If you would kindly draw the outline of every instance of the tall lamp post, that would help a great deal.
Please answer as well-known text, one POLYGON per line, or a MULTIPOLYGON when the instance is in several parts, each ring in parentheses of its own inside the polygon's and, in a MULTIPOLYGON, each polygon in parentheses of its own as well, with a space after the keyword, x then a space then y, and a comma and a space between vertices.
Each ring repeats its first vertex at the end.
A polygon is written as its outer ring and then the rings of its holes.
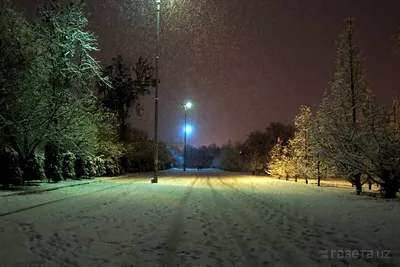
POLYGON ((155 144, 154 153, 154 176, 152 180, 151 179, 151 183, 158 183, 158 94, 159 76, 158 78, 159 72, 159 61, 160 55, 159 57, 160 37, 160 16, 161 4, 161 0, 156 0, 157 18, 157 31, 156 52, 156 71, 155 98, 155 113, 154 124, 155 122, 154 129, 154 146, 155 144))
POLYGON ((191 102, 187 102, 182 106, 184 106, 185 116, 185 120, 184 137, 184 160, 183 171, 186 171, 186 161, 187 145, 186 146, 187 134, 188 130, 187 123, 187 110, 191 108, 192 107, 192 103, 191 102))

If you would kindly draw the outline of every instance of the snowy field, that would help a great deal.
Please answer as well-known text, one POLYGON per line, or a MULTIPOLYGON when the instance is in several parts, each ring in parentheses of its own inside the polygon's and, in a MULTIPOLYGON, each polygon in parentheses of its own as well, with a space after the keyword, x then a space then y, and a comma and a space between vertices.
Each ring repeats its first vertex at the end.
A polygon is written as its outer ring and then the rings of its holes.
POLYGON ((150 184, 150 178, 121 178, 31 195, 0 197, 0 267, 26 266, 42 266, 50 267, 63 266, 99 267, 150 266, 241 266, 245 267, 264 266, 310 267, 315 266, 400 266, 400 202, 396 200, 386 200, 354 195, 354 189, 320 188, 313 185, 207 170, 185 172, 162 172, 158 184, 150 184))

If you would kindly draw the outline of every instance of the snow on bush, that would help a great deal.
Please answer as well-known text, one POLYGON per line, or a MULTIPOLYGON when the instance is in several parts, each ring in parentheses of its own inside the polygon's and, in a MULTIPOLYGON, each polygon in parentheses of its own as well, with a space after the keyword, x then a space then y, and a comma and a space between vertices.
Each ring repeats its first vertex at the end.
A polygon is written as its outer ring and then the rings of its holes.
POLYGON ((40 180, 44 180, 46 178, 45 174, 44 165, 44 156, 43 154, 39 152, 35 152, 31 157, 27 159, 25 168, 24 169, 24 181, 40 180))
POLYGON ((106 173, 105 162, 103 158, 99 157, 95 157, 94 161, 96 170, 96 176, 99 177, 104 176, 106 173))
POLYGON ((104 160, 104 164, 107 177, 108 176, 115 176, 120 174, 121 173, 119 164, 117 160, 113 158, 108 158, 104 160))
POLYGON ((23 173, 19 165, 19 157, 17 152, 13 149, 9 147, 5 147, 0 150, 0 175, 1 173, 0 180, 0 184, 7 188, 11 185, 19 185, 22 183, 23 173))
POLYGON ((75 168, 76 178, 81 178, 89 176, 89 173, 86 166, 87 166, 87 162, 86 164, 87 159, 85 156, 81 155, 77 155, 75 163, 75 168))
POLYGON ((75 164, 76 158, 74 154, 70 152, 68 152, 63 154, 62 167, 62 175, 64 179, 75 179, 76 177, 75 168, 75 164))
POLYGON ((48 180, 49 181, 58 182, 62 180, 61 167, 60 161, 61 161, 62 156, 61 154, 59 145, 54 142, 48 142, 45 147, 45 159, 44 163, 45 173, 48 180))

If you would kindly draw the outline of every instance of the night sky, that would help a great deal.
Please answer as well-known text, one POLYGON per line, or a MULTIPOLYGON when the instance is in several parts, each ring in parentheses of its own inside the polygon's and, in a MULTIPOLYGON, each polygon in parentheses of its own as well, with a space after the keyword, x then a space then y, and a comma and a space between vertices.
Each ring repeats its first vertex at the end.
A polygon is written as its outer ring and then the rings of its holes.
MULTIPOLYGON (((390 104, 392 97, 400 97, 400 56, 394 53, 394 35, 400 23, 400 1, 396 0, 229 0, 162 0, 161 27, 160 95, 159 138, 168 143, 182 143, 184 114, 181 105, 186 99, 192 100, 196 107, 188 113, 188 121, 194 126, 194 131, 188 138, 188 144, 198 146, 213 143, 220 145, 229 141, 244 141, 249 132, 266 128, 270 122, 292 123, 300 105, 304 104, 315 108, 321 101, 323 91, 327 88, 335 70, 335 43, 343 26, 342 21, 350 15, 354 17, 359 36, 358 40, 366 59, 365 66, 371 87, 380 102, 390 104)), ((135 62, 140 55, 154 62, 156 33, 156 21, 155 0, 87 0, 87 10, 90 14, 90 28, 98 37, 101 51, 94 54, 101 62, 110 62, 113 56, 120 53, 129 61, 135 62)), ((143 98, 144 111, 141 119, 132 114, 131 119, 135 125, 143 129, 153 138, 154 120, 154 95, 143 98)), ((36 7, 45 0, 15 0, 17 6, 25 10, 31 19, 35 13, 36 7)))

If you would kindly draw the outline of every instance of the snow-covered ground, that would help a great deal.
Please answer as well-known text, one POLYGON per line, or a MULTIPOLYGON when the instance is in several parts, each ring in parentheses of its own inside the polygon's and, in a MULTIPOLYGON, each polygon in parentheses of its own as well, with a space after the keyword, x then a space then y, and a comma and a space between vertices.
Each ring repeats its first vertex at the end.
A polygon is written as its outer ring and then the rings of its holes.
POLYGON ((400 266, 400 202, 396 200, 384 200, 355 195, 352 189, 337 189, 251 176, 205 170, 184 172, 162 172, 158 184, 150 184, 150 177, 109 180, 32 195, 0 197, 0 266, 49 266, 97 266, 136 266, 140 267, 153 266, 286 266, 290 267, 335 266, 400 266))

